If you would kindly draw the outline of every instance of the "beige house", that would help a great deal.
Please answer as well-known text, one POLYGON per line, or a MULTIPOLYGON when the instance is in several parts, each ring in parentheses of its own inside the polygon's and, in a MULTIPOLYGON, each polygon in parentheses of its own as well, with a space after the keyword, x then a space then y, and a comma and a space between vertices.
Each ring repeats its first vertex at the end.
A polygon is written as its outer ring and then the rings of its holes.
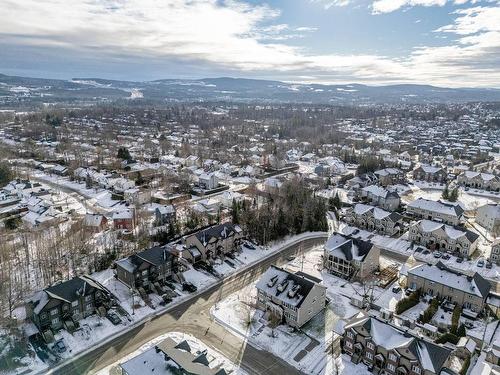
POLYGON ((352 209, 347 212, 345 219, 347 223, 366 230, 373 231, 391 236, 397 233, 401 230, 403 224, 401 215, 394 212, 389 212, 377 207, 372 206, 359 203, 355 205, 352 209))
POLYGON ((399 194, 395 191, 390 191, 382 187, 376 185, 373 185, 362 188, 360 194, 362 198, 374 205, 382 208, 389 211, 393 211, 397 210, 401 202, 399 194))
POLYGON ((452 349, 438 345, 419 337, 415 336, 401 328, 363 313, 359 313, 344 325, 343 344, 343 349, 351 358, 352 362, 356 363, 363 362, 376 374, 401 375, 436 375, 441 374, 442 369, 448 366, 451 360, 452 349))
POLYGON ((405 183, 406 179, 405 173, 401 170, 397 168, 386 168, 378 170, 373 173, 378 177, 378 181, 381 186, 396 185, 394 184, 405 183))
POLYGON ((431 296, 438 296, 447 300, 452 303, 463 307, 463 313, 471 316, 475 316, 482 311, 486 300, 489 294, 491 287, 489 282, 476 272, 473 276, 468 276, 464 274, 450 269, 439 261, 436 265, 422 264, 408 270, 407 283, 408 287, 414 290, 421 290, 421 292, 431 296))
POLYGON ((434 201, 422 198, 419 198, 407 205, 407 212, 416 217, 431 220, 440 221, 450 225, 459 225, 463 219, 464 209, 457 203, 448 203, 440 200, 434 201))
POLYGON ((409 240, 433 250, 446 251, 457 254, 463 257, 469 257, 476 249, 478 241, 479 235, 471 231, 464 229, 429 220, 424 219, 412 225, 409 231, 409 240))
POLYGON ((494 241, 492 245, 491 250, 490 258, 491 262, 493 262, 497 264, 500 264, 500 238, 495 241, 494 241))
POLYGON ((476 172, 472 171, 465 171, 459 175, 457 179, 458 184, 466 187, 470 187, 480 189, 494 191, 500 191, 500 181, 499 177, 492 174, 476 172))
POLYGON ((327 271, 342 278, 349 279, 353 278, 358 279, 365 279, 379 269, 379 265, 380 249, 371 242, 358 239, 338 233, 334 233, 327 241, 324 246, 324 266, 327 271))
POLYGON ((326 287, 319 284, 322 281, 302 272, 292 273, 275 266, 271 266, 261 277, 256 285, 257 291, 257 307, 270 315, 275 317, 293 327, 298 328, 302 326, 324 309, 326 302, 326 287))
POLYGON ((500 204, 487 204, 482 206, 477 209, 476 222, 493 234, 495 236, 500 234, 500 204))

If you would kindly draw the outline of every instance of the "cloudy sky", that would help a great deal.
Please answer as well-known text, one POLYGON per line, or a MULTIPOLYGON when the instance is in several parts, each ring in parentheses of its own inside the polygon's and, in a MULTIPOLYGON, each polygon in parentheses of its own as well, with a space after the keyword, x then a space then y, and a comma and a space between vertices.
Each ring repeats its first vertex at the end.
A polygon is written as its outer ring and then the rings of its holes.
POLYGON ((53 78, 94 77, 134 80, 145 80, 165 78, 198 78, 222 76, 273 79, 302 82, 387 84, 396 83, 420 83, 456 87, 500 87, 500 0, 199 0, 0 0, 0 73, 53 78))

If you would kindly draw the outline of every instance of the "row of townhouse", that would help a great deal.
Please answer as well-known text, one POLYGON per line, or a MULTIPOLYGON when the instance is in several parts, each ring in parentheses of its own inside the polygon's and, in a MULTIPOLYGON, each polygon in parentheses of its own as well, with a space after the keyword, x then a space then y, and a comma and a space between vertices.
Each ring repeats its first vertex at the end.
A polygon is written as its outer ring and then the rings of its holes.
POLYGON ((49 341, 53 331, 56 331, 62 328, 73 329, 80 320, 96 313, 101 309, 107 310, 112 305, 112 295, 105 287, 93 279, 89 276, 83 275, 84 276, 75 277, 67 281, 56 284, 34 294, 25 305, 27 318, 33 322, 41 334, 49 341))
POLYGON ((285 322, 292 327, 299 328, 310 320, 325 308, 326 302, 326 287, 319 283, 322 281, 302 272, 293 273, 273 265, 264 273, 256 284, 257 294, 257 308, 264 311, 274 317, 281 322, 285 322))
POLYGON ((500 235, 500 204, 487 204, 482 206, 477 209, 476 222, 489 231, 494 237, 500 235))
POLYGON ((473 317, 476 317, 483 309, 491 289, 490 283, 476 272, 471 276, 462 273, 451 269, 439 261, 436 265, 427 264, 423 264, 415 266, 407 271, 407 286, 413 290, 419 290, 423 293, 445 299, 452 304, 463 307, 463 314, 473 317))
POLYGON ((371 242, 358 239, 338 233, 333 233, 324 245, 324 252, 323 259, 325 269, 330 273, 346 279, 364 279, 378 270, 379 266, 380 249, 371 242))
POLYGON ((422 181, 433 182, 443 183, 447 181, 447 173, 444 169, 440 167, 436 167, 428 165, 421 165, 413 171, 413 176, 414 180, 422 181))
POLYGON ((177 266, 177 258, 173 255, 172 246, 167 244, 162 246, 156 246, 145 250, 115 262, 115 272, 117 279, 129 287, 135 289, 142 287, 146 290, 150 290, 152 285, 156 283, 164 284, 176 272, 177 266))
POLYGON ((395 212, 389 212, 377 207, 358 203, 346 213, 345 220, 348 224, 371 231, 376 231, 381 234, 385 234, 391 236, 397 233, 399 233, 403 226, 402 216, 395 212))
POLYGON ((398 209, 401 202, 400 197, 398 193, 394 191, 390 191, 382 187, 376 185, 372 185, 361 189, 361 198, 364 199, 374 205, 382 208, 389 211, 394 211, 398 209))
POLYGON ((342 348, 345 353, 351 357, 352 362, 356 363, 363 362, 376 374, 397 375, 435 375, 444 374, 443 370, 451 365, 452 355, 452 349, 429 341, 413 334, 404 329, 361 312, 348 321, 343 329, 342 348))
POLYGON ((479 236, 478 234, 469 230, 451 226, 439 222, 423 219, 411 225, 409 232, 409 240, 433 250, 448 251, 446 252, 455 253, 462 257, 470 257, 477 247, 479 236))
POLYGON ((458 184, 463 186, 492 191, 500 192, 500 178, 492 174, 476 172, 474 171, 465 171, 459 175, 457 179, 458 184))
POLYGON ((459 203, 451 203, 440 201, 435 201, 422 198, 419 198, 407 205, 407 212, 416 217, 431 220, 439 221, 451 225, 459 225, 464 220, 464 210, 459 203))

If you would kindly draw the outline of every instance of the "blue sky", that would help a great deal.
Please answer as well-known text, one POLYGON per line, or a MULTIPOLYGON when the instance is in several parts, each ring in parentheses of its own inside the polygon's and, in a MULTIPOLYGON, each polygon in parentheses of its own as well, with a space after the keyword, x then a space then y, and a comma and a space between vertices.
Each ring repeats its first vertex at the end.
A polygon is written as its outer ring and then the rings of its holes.
POLYGON ((370 84, 419 83, 458 87, 500 87, 500 0, 492 0, 156 0, 0 0, 0 73, 55 78, 90 77, 136 80, 229 76, 323 83, 363 83, 370 84))

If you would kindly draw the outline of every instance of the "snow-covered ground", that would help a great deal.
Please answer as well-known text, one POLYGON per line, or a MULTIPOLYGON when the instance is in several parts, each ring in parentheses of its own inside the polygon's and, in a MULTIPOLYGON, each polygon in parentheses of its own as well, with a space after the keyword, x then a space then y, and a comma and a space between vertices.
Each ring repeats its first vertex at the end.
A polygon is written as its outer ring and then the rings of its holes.
MULTIPOLYGON (((256 288, 254 283, 239 291, 232 294, 211 309, 211 313, 217 322, 249 341, 252 345, 270 352, 286 361, 295 367, 308 374, 328 374, 333 372, 334 361, 331 354, 325 352, 333 336, 333 329, 341 319, 348 319, 361 311, 350 303, 350 298, 364 292, 362 286, 356 283, 351 284, 322 270, 321 263, 322 247, 317 247, 304 255, 289 262, 283 267, 292 272, 302 271, 310 274, 315 277, 322 279, 324 285, 328 287, 327 296, 330 301, 325 310, 303 326, 301 331, 293 333, 287 325, 280 325, 274 329, 270 328, 264 316, 264 312, 255 308, 256 300, 256 288)), ((401 297, 403 292, 392 293, 392 285, 386 289, 375 286, 373 293, 374 303, 393 311, 396 303, 401 297)), ((336 368, 351 372, 339 372, 347 374, 363 374, 366 369, 363 365, 353 365, 347 357, 342 356, 336 360, 336 368)))
POLYGON ((209 361, 209 367, 213 368, 219 365, 223 367, 228 373, 236 375, 246 375, 247 373, 238 366, 230 361, 223 355, 217 351, 211 348, 206 346, 203 342, 188 334, 176 332, 170 332, 156 338, 145 344, 132 353, 120 359, 113 364, 104 368, 96 373, 95 375, 108 375, 116 373, 115 369, 119 367, 119 365, 146 352, 167 338, 171 338, 178 343, 184 340, 186 340, 191 348, 193 353, 201 352, 207 349, 207 357, 209 361))

